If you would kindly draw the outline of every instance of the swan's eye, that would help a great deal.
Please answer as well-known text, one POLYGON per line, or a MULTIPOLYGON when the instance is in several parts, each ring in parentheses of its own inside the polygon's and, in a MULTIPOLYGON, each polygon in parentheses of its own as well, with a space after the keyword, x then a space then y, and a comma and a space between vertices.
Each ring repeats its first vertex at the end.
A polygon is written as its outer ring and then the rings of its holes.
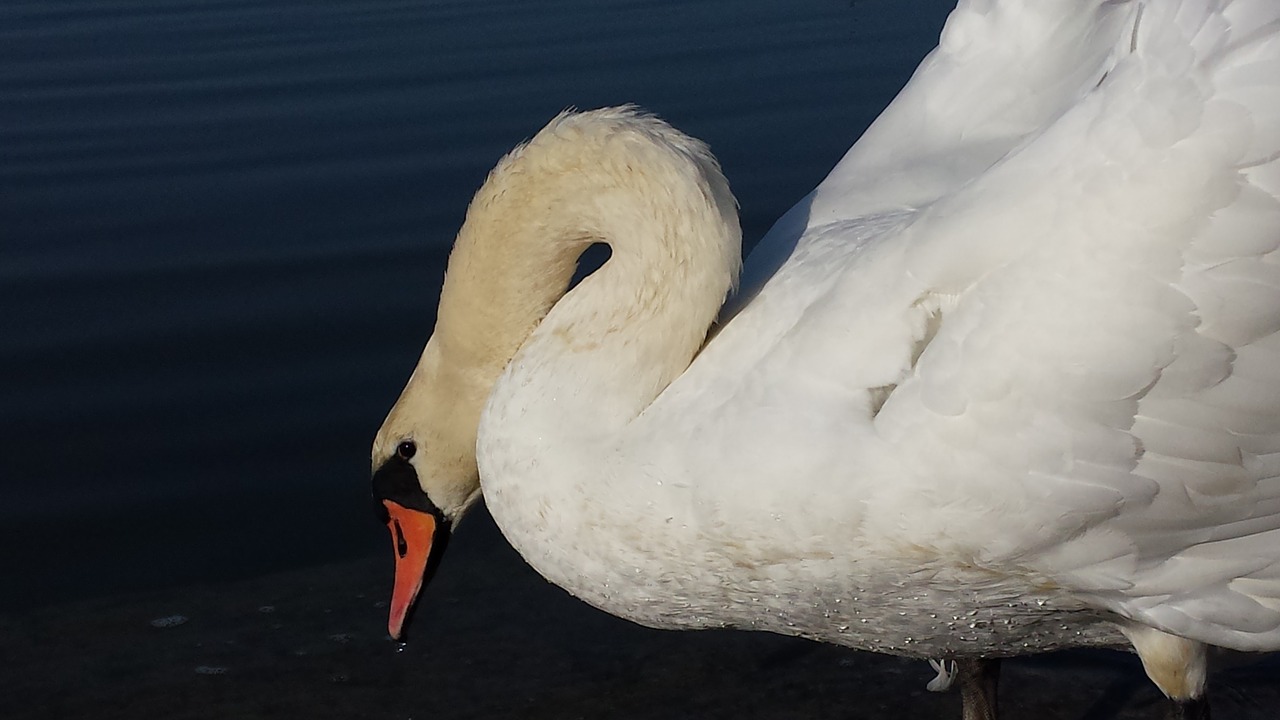
POLYGON ((412 458, 416 452, 416 444, 412 441, 406 440, 399 443, 396 449, 396 453, 398 457, 406 461, 412 458))

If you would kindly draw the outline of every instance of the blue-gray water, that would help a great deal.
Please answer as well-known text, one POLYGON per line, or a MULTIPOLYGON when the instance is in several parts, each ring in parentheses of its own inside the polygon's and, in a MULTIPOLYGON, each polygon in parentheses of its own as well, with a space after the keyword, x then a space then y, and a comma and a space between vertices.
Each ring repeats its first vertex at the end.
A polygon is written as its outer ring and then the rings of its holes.
POLYGON ((365 554, 385 542, 368 503, 367 445, 430 332, 444 258, 470 196, 496 158, 563 108, 636 102, 712 144, 740 200, 748 243, 817 182, 900 87, 936 40, 949 0, 673 0, 517 2, 509 0, 10 0, 0 4, 0 527, 0 607, 255 573, 365 554))

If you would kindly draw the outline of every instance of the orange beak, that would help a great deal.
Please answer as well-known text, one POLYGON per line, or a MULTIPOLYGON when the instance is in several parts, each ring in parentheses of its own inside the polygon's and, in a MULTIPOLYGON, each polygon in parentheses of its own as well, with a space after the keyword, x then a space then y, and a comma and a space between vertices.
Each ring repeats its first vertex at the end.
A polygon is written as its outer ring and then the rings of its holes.
POLYGON ((408 620, 419 592, 429 577, 439 557, 443 552, 448 533, 434 515, 418 510, 407 508, 391 500, 382 499, 382 503, 388 513, 387 523, 392 539, 395 556, 395 576, 388 623, 388 631, 392 638, 400 640, 404 634, 408 620))

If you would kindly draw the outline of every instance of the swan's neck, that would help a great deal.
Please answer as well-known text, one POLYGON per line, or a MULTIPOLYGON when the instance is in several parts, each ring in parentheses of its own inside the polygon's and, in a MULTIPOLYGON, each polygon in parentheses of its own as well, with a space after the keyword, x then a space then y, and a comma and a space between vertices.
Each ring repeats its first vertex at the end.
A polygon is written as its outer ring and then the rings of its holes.
POLYGON ((515 431, 536 433, 545 442, 558 435, 554 450, 573 453, 577 439, 590 435, 607 439, 641 413, 689 364, 702 344, 728 289, 727 277, 715 277, 691 258, 680 258, 662 250, 648 252, 644 228, 620 228, 608 241, 614 249, 608 263, 561 298, 522 347, 491 395, 491 406, 501 411, 492 419, 493 431, 505 435, 515 431), (627 248, 633 239, 640 248, 627 248))
POLYGON ((508 487, 545 483, 550 466, 584 468, 583 474, 555 472, 556 485, 567 490, 595 475, 588 459, 602 443, 607 444, 689 365, 736 277, 740 261, 740 236, 733 197, 705 147, 655 120, 624 114, 603 117, 594 114, 567 117, 550 126, 491 175, 494 203, 482 206, 493 218, 475 218, 479 196, 468 221, 482 221, 490 230, 474 240, 495 241, 497 231, 524 268, 504 268, 515 275, 501 281, 527 284, 519 294, 554 304, 539 323, 532 310, 527 321, 537 323, 495 386, 481 420, 478 453, 482 480, 492 507, 508 487), (610 245, 611 257, 603 267, 563 295, 565 283, 580 253, 595 241, 610 245))
POLYGON ((632 418, 689 365, 734 280, 740 263, 740 237, 734 200, 707 148, 656 120, 614 110, 562 117, 499 164, 473 202, 451 258, 436 332, 445 353, 464 365, 478 365, 495 356, 505 363, 513 343, 521 347, 493 394, 504 409, 517 397, 521 408, 494 418, 491 429, 501 433, 509 423, 526 425, 540 415, 562 429, 574 425, 604 430, 632 418), (580 254, 593 243, 609 244, 611 256, 602 268, 565 293, 580 254))

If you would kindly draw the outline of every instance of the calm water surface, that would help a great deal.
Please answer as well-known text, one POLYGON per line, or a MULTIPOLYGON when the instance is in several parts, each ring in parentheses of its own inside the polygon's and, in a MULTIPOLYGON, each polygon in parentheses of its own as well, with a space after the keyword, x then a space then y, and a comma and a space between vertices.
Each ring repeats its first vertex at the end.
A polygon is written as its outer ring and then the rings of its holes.
POLYGON ((240 575, 361 555, 385 542, 369 511, 367 446, 431 329, 445 255, 472 192, 497 158, 564 108, 636 102, 712 144, 741 202, 748 244, 816 183, 897 90, 933 44, 951 3, 947 0, 637 1, 564 0, 534 3, 493 0, 10 0, 0 5, 0 545, 0 607, 240 575))

